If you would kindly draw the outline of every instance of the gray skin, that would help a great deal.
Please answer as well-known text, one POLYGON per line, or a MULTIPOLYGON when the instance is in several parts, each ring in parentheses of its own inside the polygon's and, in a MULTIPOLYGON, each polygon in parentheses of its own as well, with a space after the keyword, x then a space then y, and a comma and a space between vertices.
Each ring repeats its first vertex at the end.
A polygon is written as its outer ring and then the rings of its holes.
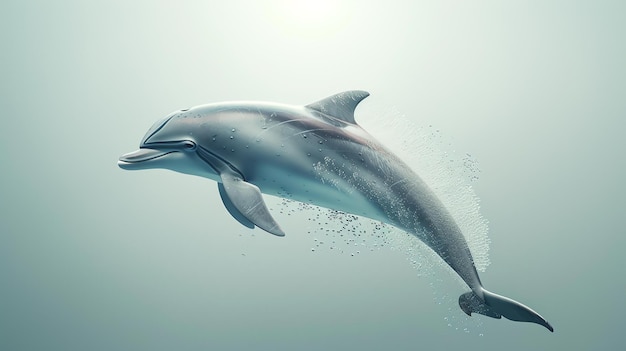
POLYGON ((239 102, 209 104, 175 112, 158 122, 147 132, 137 151, 121 156, 118 165, 127 170, 163 168, 216 180, 224 204, 231 215, 248 228, 258 227, 277 236, 283 236, 284 232, 272 217, 263 200, 261 193, 287 198, 369 218, 387 223, 415 235, 439 255, 463 280, 471 290, 459 298, 460 307, 469 315, 474 312, 492 317, 537 323, 553 331, 549 323, 537 313, 518 302, 490 292, 483 288, 466 241, 458 226, 446 208, 424 182, 403 162, 379 143, 354 121, 354 108, 370 94, 362 91, 350 91, 335 95, 306 106, 293 106, 273 103, 239 102))

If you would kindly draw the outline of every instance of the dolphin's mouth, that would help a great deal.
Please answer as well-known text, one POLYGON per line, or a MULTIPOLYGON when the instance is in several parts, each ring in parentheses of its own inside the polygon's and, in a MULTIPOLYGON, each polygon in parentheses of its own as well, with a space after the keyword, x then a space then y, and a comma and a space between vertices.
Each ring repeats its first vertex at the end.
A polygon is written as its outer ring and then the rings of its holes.
POLYGON ((156 159, 178 151, 170 150, 166 151, 155 149, 145 148, 141 148, 133 152, 125 154, 120 157, 118 161, 118 166, 122 168, 132 168, 132 165, 156 159))

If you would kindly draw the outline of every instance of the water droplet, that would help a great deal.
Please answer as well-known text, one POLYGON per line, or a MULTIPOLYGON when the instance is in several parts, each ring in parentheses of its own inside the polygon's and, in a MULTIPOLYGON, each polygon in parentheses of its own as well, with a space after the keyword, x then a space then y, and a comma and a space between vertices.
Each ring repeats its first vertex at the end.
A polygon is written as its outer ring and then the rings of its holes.
POLYGON ((234 152, 235 150, 236 149, 231 149, 231 152, 234 152))
POLYGON ((234 139, 234 136, 230 136, 230 139, 234 139))
POLYGON ((303 138, 307 138, 307 135, 305 134, 303 134, 303 138))
POLYGON ((311 248, 311 251, 314 252, 315 250, 315 248, 311 248))
POLYGON ((306 155, 310 157, 312 155, 310 153, 306 153, 308 154, 306 155))
POLYGON ((236 131, 235 128, 231 128, 233 129, 230 131, 235 132, 236 131))
POLYGON ((321 140, 318 141, 319 144, 323 144, 323 141, 321 140))
POLYGON ((213 136, 212 141, 216 141, 216 138, 214 137, 213 136))

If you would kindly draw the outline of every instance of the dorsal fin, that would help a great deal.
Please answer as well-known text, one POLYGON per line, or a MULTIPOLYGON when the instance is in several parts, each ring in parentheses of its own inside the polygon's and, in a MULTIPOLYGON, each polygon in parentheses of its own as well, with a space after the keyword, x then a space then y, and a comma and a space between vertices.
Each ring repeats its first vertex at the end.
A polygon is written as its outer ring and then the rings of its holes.
POLYGON ((354 117, 354 111, 357 105, 364 99, 369 96, 369 92, 354 90, 356 91, 348 91, 336 94, 305 106, 308 108, 336 118, 352 124, 356 124, 354 117))

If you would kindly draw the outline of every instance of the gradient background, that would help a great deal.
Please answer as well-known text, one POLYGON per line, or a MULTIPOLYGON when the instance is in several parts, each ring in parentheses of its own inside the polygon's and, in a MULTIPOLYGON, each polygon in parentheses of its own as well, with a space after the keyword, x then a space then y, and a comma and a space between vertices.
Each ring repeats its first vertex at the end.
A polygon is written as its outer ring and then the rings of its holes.
POLYGON ((616 349, 623 341, 626 284, 623 219, 626 202, 623 123, 626 116, 626 29, 624 1, 405 1, 323 3, 313 8, 291 2, 193 1, 3 1, 0 5, 0 105, 2 109, 0 143, 0 350, 398 350, 467 349, 496 350, 616 349), (134 150, 150 125, 173 110, 214 101, 248 99, 304 104, 346 89, 366 89, 373 94, 360 106, 356 115, 396 109, 417 123, 432 124, 453 141, 456 148, 476 156, 482 169, 476 188, 484 216, 490 221, 491 265, 481 276, 488 289, 518 299, 543 314, 555 327, 554 335, 539 326, 478 317, 449 327, 444 317, 463 316, 454 299, 464 291, 444 273, 433 294, 434 276, 419 277, 400 252, 385 249, 356 257, 310 250, 313 241, 300 222, 277 216, 289 236, 282 239, 240 227, 223 209, 214 182, 165 171, 123 172, 115 165, 120 154, 134 150), (463 325, 480 320, 465 333, 463 325), (441 305, 435 300, 449 293, 441 305))

